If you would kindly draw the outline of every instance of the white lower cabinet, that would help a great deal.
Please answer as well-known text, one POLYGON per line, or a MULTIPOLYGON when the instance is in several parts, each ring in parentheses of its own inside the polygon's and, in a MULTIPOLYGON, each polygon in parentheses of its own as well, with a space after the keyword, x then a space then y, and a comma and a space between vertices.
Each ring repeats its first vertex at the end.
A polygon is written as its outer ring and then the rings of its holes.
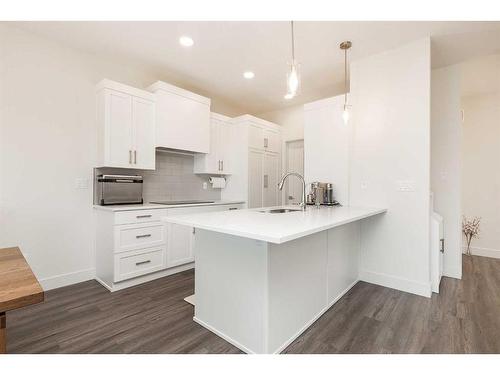
POLYGON ((166 268, 166 256, 163 245, 155 248, 151 248, 122 253, 115 255, 114 274, 114 282, 117 282, 143 275, 162 270, 166 268))
POLYGON ((221 205, 175 208, 117 211, 96 208, 96 278, 100 283, 111 291, 118 290, 189 269, 194 267, 194 241, 195 235, 192 227, 162 222, 161 218, 167 216, 242 208, 244 204, 221 204, 221 205))
POLYGON ((168 242, 167 246, 168 250, 167 255, 167 263, 169 267, 171 267, 195 261, 194 260, 194 254, 193 250, 194 246, 194 228, 187 226, 175 224, 168 224, 167 228, 168 236, 168 242))

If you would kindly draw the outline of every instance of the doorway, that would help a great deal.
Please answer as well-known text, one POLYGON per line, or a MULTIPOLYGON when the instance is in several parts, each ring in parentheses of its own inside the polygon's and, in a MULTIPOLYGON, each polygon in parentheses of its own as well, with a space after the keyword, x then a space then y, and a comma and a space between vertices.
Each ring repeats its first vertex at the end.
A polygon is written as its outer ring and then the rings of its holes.
MULTIPOLYGON (((304 177, 304 139, 298 140, 286 141, 285 164, 284 173, 293 172, 298 173, 304 177)), ((288 178, 285 185, 283 201, 285 205, 292 204, 299 204, 301 201, 302 185, 299 179, 295 178, 288 178)))

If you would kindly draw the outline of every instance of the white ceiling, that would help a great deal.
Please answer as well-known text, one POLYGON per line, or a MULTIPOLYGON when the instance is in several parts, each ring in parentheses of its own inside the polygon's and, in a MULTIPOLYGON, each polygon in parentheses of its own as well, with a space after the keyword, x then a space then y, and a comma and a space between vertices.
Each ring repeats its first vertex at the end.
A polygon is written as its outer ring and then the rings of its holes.
POLYGON ((426 36, 431 36, 433 49, 432 63, 435 68, 463 61, 478 56, 500 52, 500 22, 331 22, 301 21, 295 23, 296 47, 296 56, 301 64, 302 80, 302 94, 289 102, 283 99, 285 92, 286 63, 290 60, 290 26, 288 22, 172 22, 168 21, 150 22, 93 22, 14 22, 15 26, 41 34, 77 48, 98 54, 115 56, 139 62, 172 78, 172 83, 222 98, 254 114, 265 112, 341 93, 343 86, 343 55, 338 46, 342 40, 352 40, 351 60, 386 50, 426 36), (180 47, 177 39, 182 35, 190 35, 196 44, 190 48, 180 47), (241 75, 246 69, 255 72, 254 80, 245 80, 241 75))

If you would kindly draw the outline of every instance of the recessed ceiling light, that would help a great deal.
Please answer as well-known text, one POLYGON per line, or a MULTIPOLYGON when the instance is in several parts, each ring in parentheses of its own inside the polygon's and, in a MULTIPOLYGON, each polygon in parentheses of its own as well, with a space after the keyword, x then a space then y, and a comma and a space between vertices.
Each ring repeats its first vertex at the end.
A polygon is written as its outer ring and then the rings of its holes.
POLYGON ((179 38, 179 42, 182 46, 189 47, 193 45, 194 43, 193 39, 187 36, 183 36, 179 38))
POLYGON ((290 93, 286 93, 288 94, 284 95, 284 99, 289 100, 293 98, 294 96, 294 95, 290 93))
POLYGON ((255 74, 251 71, 247 71, 243 73, 244 78, 249 79, 253 79, 255 76, 255 74))

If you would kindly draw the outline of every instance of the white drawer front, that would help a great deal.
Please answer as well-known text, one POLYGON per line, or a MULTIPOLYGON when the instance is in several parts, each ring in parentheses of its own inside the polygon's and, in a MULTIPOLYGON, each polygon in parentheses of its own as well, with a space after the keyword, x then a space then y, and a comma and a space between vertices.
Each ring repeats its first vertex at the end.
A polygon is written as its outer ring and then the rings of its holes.
POLYGON ((162 217, 166 216, 166 209, 153 209, 149 210, 138 210, 118 212, 115 213, 115 225, 128 224, 140 223, 149 222, 160 221, 162 217))
POLYGON ((157 247, 155 248, 145 249, 138 251, 134 251, 115 255, 115 264, 114 281, 117 282, 125 280, 161 270, 166 267, 166 256, 164 247, 157 247))
POLYGON ((165 234, 165 225, 162 223, 150 224, 139 225, 139 224, 115 226, 115 247, 114 252, 117 253, 138 249, 162 245, 166 243, 165 234))

